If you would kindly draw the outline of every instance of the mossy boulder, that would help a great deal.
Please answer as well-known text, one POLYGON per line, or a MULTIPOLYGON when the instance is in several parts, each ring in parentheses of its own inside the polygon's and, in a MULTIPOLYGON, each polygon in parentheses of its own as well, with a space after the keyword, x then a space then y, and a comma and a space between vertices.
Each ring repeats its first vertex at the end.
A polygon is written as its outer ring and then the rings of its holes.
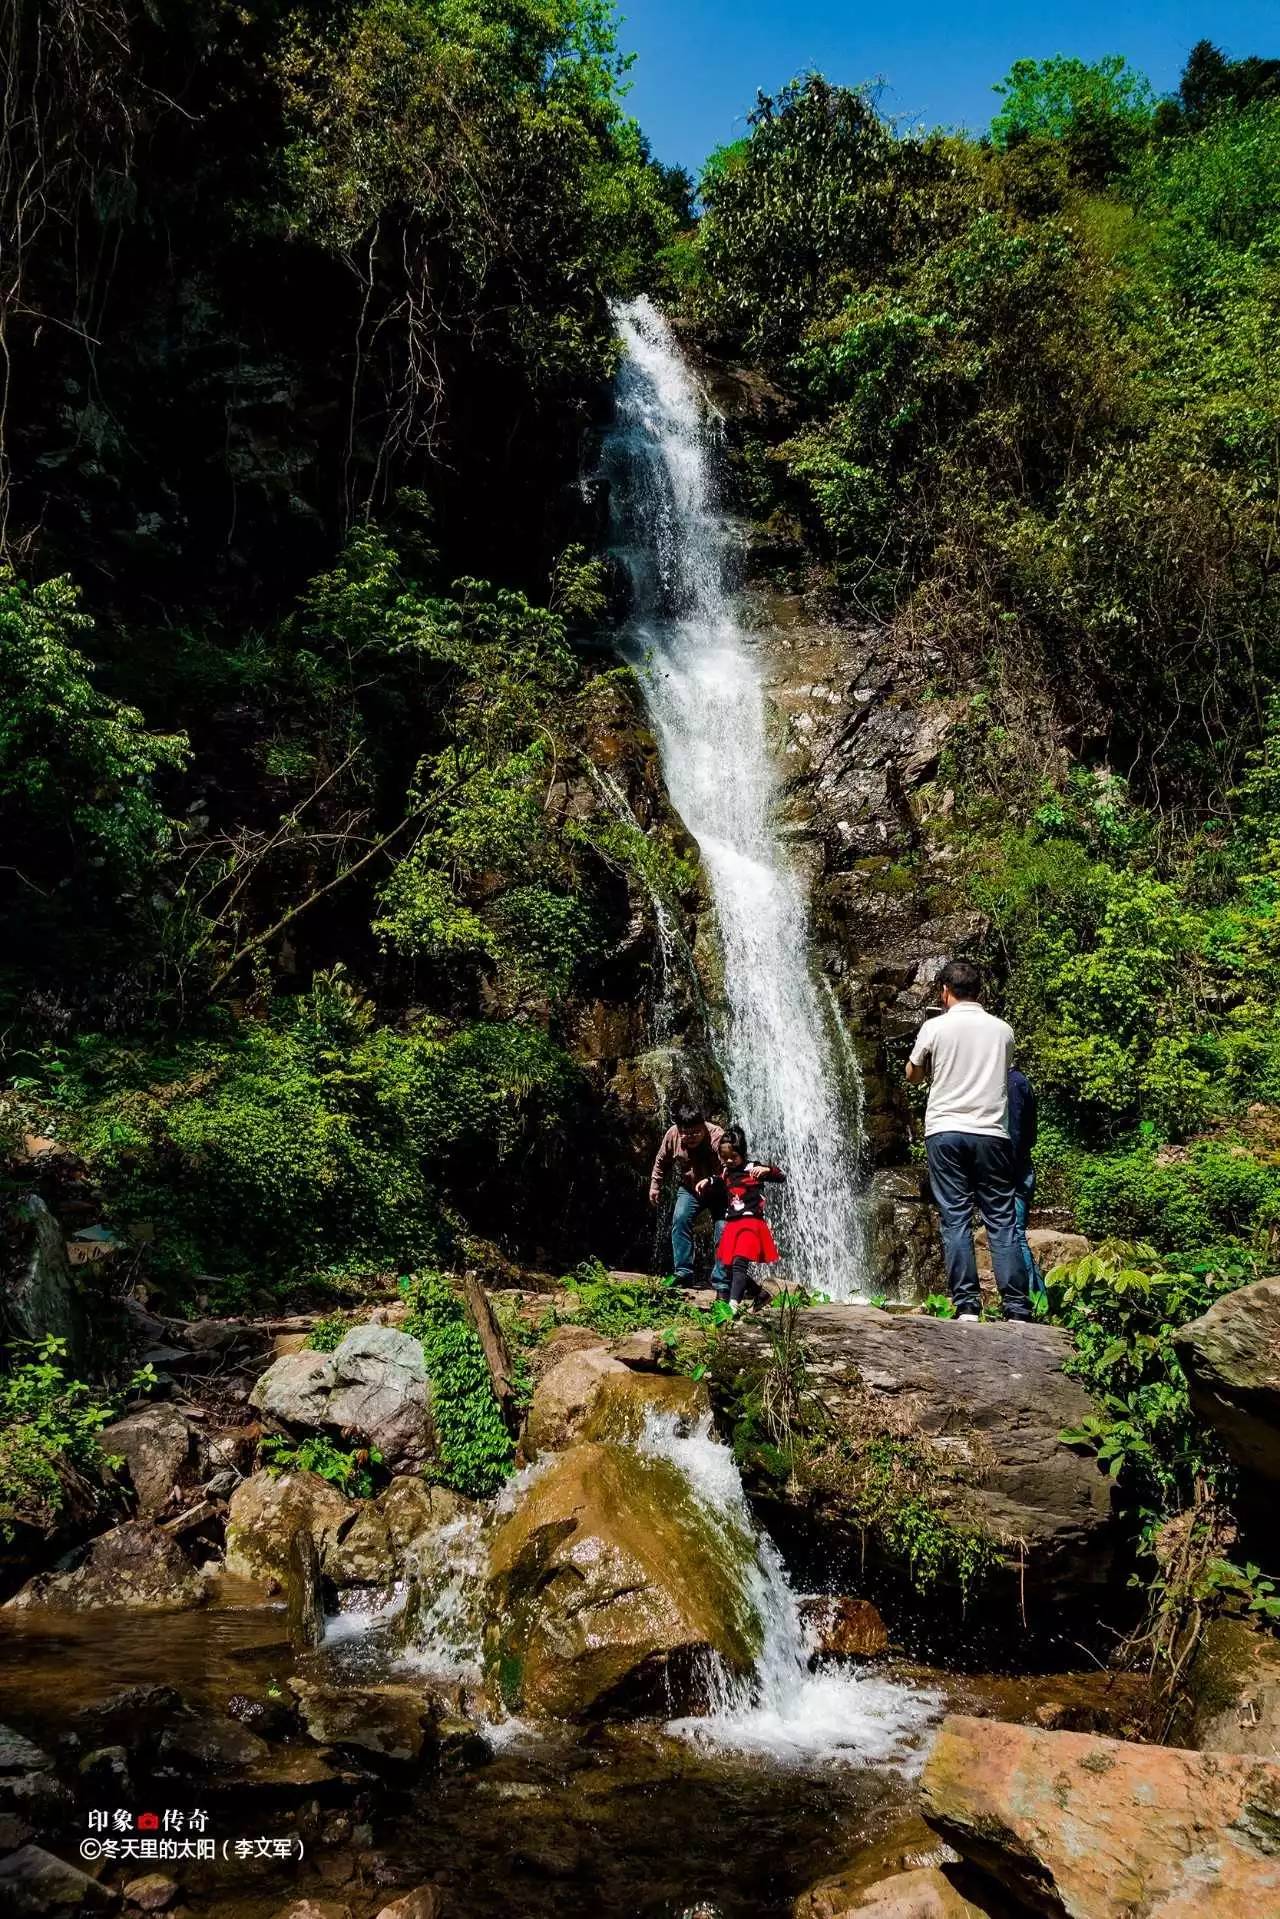
POLYGON ((680 1431, 688 1431, 711 1406, 705 1384, 685 1375, 644 1373, 627 1370, 606 1374, 600 1381, 580 1435, 587 1441, 633 1444, 638 1440, 650 1412, 674 1417, 680 1431))
POLYGON ((1280 1279, 1264 1279, 1238 1289, 1216 1301, 1204 1315, 1178 1329, 1173 1339, 1188 1380, 1193 1407, 1200 1417, 1213 1427, 1229 1455, 1242 1468, 1272 1482, 1280 1480, 1280 1279))
POLYGON ((279 1475, 262 1471, 241 1482, 233 1494, 229 1507, 226 1541, 226 1571, 231 1574, 283 1588, 288 1582, 292 1542, 297 1531, 305 1530, 314 1540, 323 1560, 335 1547, 339 1536, 357 1510, 338 1490, 314 1473, 300 1472, 279 1475))
POLYGON ((745 1676, 759 1651, 761 1628, 748 1594, 747 1575, 754 1558, 754 1541, 745 1530, 702 1507, 674 1464, 613 1443, 582 1443, 568 1450, 534 1483, 491 1541, 487 1595, 486 1662, 492 1687, 508 1710, 537 1716, 572 1718, 691 1709, 705 1700, 708 1678, 718 1667, 745 1676))
POLYGON ((1250 1754, 1274 1760, 1280 1752, 1280 1644, 1272 1633, 1250 1619, 1224 1616, 1210 1621, 1202 1635, 1188 1673, 1184 1705, 1172 1731, 1176 1742, 1205 1751, 1250 1754))

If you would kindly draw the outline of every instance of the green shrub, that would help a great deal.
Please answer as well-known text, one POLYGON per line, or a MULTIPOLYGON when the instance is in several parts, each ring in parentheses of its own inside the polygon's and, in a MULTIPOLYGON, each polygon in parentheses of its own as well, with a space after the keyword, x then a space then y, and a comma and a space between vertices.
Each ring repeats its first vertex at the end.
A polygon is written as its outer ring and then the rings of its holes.
POLYGON ((1051 1317, 1070 1332, 1074 1352, 1066 1367, 1100 1403, 1101 1410, 1063 1437, 1069 1442, 1090 1445, 1114 1479, 1145 1537, 1163 1518, 1193 1504, 1197 1485, 1226 1481, 1225 1469, 1215 1442, 1192 1414, 1185 1377, 1171 1339, 1176 1328, 1206 1311, 1213 1301, 1256 1276, 1256 1266, 1239 1256, 1184 1266, 1162 1263, 1151 1245, 1111 1242, 1080 1260, 1054 1269, 1047 1277, 1051 1317))
POLYGON ((314 1473, 353 1498, 371 1499, 376 1487, 376 1470, 382 1463, 382 1454, 375 1449, 344 1447, 327 1436, 318 1434, 306 1436, 295 1444, 281 1435, 269 1435, 261 1441, 259 1451, 264 1463, 272 1473, 303 1471, 314 1473))
POLYGON ((306 1338, 306 1349, 326 1353, 336 1350, 351 1329, 351 1324, 340 1313, 319 1318, 306 1338))
POLYGON ((513 1468, 514 1444, 494 1395, 491 1377, 480 1339, 469 1322, 460 1294, 443 1274, 427 1272, 402 1281, 402 1290, 411 1307, 402 1329, 420 1340, 432 1388, 432 1411, 439 1443, 439 1458, 434 1470, 442 1483, 471 1498, 486 1498, 497 1492, 513 1468))
POLYGON ((586 1261, 564 1280, 567 1303, 549 1310, 543 1324, 548 1330, 562 1324, 585 1325, 613 1340, 639 1330, 663 1331, 680 1323, 696 1323, 702 1318, 697 1309, 684 1299, 673 1276, 616 1280, 598 1260, 586 1261))
POLYGON ((1146 1241, 1164 1253, 1211 1247, 1228 1240, 1250 1239, 1280 1219, 1280 1167, 1265 1163, 1247 1151, 1214 1141, 1197 1142, 1177 1159, 1162 1159, 1149 1148, 1080 1162, 1075 1204, 1078 1225, 1091 1237, 1146 1241))
POLYGON ((0 1375, 0 1538, 10 1540, 19 1525, 51 1533, 67 1510, 93 1511, 103 1499, 100 1471, 106 1458, 97 1442, 102 1429, 118 1415, 114 1399, 86 1382, 69 1377, 65 1369, 66 1341, 51 1336, 19 1350, 26 1353, 7 1375, 0 1375))

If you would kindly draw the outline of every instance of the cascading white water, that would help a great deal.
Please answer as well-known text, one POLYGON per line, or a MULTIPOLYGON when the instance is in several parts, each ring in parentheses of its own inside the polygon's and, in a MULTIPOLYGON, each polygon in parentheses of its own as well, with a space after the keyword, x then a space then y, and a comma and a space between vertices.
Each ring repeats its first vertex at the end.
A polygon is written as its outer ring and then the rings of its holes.
MULTIPOLYGON (((760 1625, 760 1650, 750 1677, 738 1677, 714 1659, 705 1672, 709 1710, 703 1715, 670 1721, 668 1731, 711 1750, 755 1755, 781 1765, 837 1762, 915 1770, 922 1760, 927 1733, 942 1711, 937 1694, 833 1663, 813 1665, 797 1602, 777 1549, 753 1518, 732 1451, 713 1434, 710 1413, 691 1427, 671 1413, 650 1410, 635 1440, 616 1440, 673 1466, 685 1482, 704 1523, 717 1537, 724 1566, 739 1568, 741 1608, 760 1625)), ((473 1509, 421 1543, 412 1571, 418 1609, 411 1641, 396 1656, 400 1667, 478 1688, 483 1684, 489 1542, 492 1527, 516 1509, 536 1478, 553 1464, 549 1458, 515 1476, 488 1509, 473 1509)), ((498 1717, 485 1722, 485 1735, 497 1745, 536 1735, 536 1725, 498 1717)))
POLYGON ((754 1153, 781 1161, 789 1182, 772 1209, 792 1279, 838 1300, 857 1297, 869 1290, 864 1224, 857 1183, 859 1101, 850 1054, 835 1042, 830 1009, 813 974, 804 891, 780 844, 774 818, 778 782, 769 746, 759 665, 726 583, 726 524, 715 508, 707 455, 705 407, 665 321, 647 298, 620 307, 615 316, 625 350, 616 390, 616 423, 603 448, 616 551, 632 578, 633 609, 622 643, 643 684, 673 804, 696 841, 711 882, 723 953, 726 1017, 721 1060, 733 1107, 754 1153))
MULTIPOLYGON (((710 1708, 706 1715, 672 1721, 670 1730, 705 1747, 755 1754, 780 1763, 803 1763, 819 1759, 914 1769, 921 1760, 925 1733, 938 1717, 940 1703, 937 1694, 831 1664, 810 1667, 812 1650, 803 1629, 797 1601, 773 1540, 756 1528, 731 1450, 713 1436, 709 1413, 689 1432, 669 1415, 650 1411, 637 1444, 640 1450, 669 1461, 683 1475, 706 1518, 732 1541, 746 1534, 755 1547, 746 1565, 747 1599, 762 1628, 762 1646, 751 1678, 738 1679, 722 1669, 712 1674, 710 1708)), ((741 1563, 741 1554, 729 1552, 728 1563, 741 1563)))

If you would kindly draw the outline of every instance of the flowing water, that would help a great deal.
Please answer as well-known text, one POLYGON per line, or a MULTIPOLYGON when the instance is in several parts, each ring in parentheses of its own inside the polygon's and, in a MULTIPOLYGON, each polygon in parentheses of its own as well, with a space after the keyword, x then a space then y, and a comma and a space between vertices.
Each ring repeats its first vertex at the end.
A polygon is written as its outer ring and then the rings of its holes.
MULTIPOLYGON (((816 1661, 802 1624, 799 1606, 775 1544, 755 1523, 731 1449, 715 1436, 708 1413, 691 1427, 671 1413, 650 1410, 635 1444, 639 1451, 675 1466, 702 1518, 720 1541, 719 1562, 741 1569, 743 1609, 758 1621, 762 1645, 752 1675, 742 1679, 715 1663, 706 1674, 709 1711, 670 1722, 668 1730, 705 1752, 753 1756, 783 1767, 841 1764, 893 1768, 910 1775, 918 1767, 925 1734, 938 1715, 939 1699, 929 1688, 909 1687, 837 1663, 816 1661)), ((402 1664, 429 1677, 481 1683, 488 1526, 474 1513, 445 1529, 430 1540, 430 1557, 415 1568, 420 1614, 402 1664)), ((496 1502, 495 1519, 514 1509, 541 1468, 534 1466, 508 1484, 496 1502)), ((510 1743, 511 1729, 498 1722, 489 1729, 504 1744, 510 1743)))
MULTIPOLYGON (((672 1722, 671 1729, 704 1749, 757 1755, 781 1765, 839 1762, 916 1770, 925 1732, 938 1716, 939 1698, 927 1689, 910 1688, 834 1663, 816 1662, 801 1619, 797 1600, 774 1542, 756 1527, 731 1450, 713 1435, 709 1413, 689 1432, 669 1415, 650 1411, 638 1443, 641 1450, 667 1460, 681 1472, 710 1522, 729 1535, 749 1537, 753 1549, 746 1559, 747 1600, 762 1629, 762 1644, 753 1675, 743 1680, 724 1672, 713 1676, 709 1713, 672 1722)), ((727 1541, 726 1562, 740 1560, 727 1541)))
POLYGON ((713 894, 723 955, 725 1012, 721 1061, 733 1108, 754 1153, 782 1162, 789 1182, 773 1208, 791 1279, 836 1299, 856 1298, 869 1291, 865 1229, 858 1187, 860 1103, 855 1066, 813 968, 804 888, 784 852, 777 827, 778 780, 769 742, 760 661, 728 585, 729 530, 714 502, 705 404, 664 320, 644 297, 619 308, 616 318, 626 353, 617 380, 615 426, 606 440, 602 465, 609 484, 614 546, 631 579, 632 608, 622 645, 644 688, 672 801, 698 846, 713 894))

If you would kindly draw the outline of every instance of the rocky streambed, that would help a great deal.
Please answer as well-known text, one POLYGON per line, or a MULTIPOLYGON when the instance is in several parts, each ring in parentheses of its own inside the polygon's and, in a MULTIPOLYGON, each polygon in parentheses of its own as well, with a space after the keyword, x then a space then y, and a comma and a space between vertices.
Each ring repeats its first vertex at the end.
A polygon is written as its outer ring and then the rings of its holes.
POLYGON ((1214 1706, 1182 1730, 1183 1749, 1151 1744, 1141 1682, 1106 1668, 1081 1626, 1111 1617, 1124 1589, 1105 1478, 1059 1435, 1083 1410, 1052 1328, 957 1325, 849 1306, 760 1315, 723 1336, 699 1377, 670 1370, 670 1346, 650 1332, 613 1340, 567 1325, 540 1348, 519 1473, 493 1501, 468 1501, 431 1482, 437 1416, 413 1340, 386 1319, 354 1325, 331 1353, 236 1334, 238 1389, 199 1402, 183 1390, 127 1415, 111 1436, 133 1513, 40 1570, 0 1612, 0 1887, 6 1912, 170 1911, 210 1919, 408 1919, 513 1913, 818 1918, 1069 1912, 1099 1919, 1261 1913, 1280 1906, 1280 1770, 1273 1753, 1276 1676, 1245 1647, 1215 1643, 1214 1706), (250 1437, 265 1428, 295 1442, 334 1431, 382 1456, 382 1487, 355 1499, 311 1472, 254 1470, 250 1437), (780 1419, 802 1420, 806 1393, 822 1401, 825 1445, 782 1458, 780 1419))

